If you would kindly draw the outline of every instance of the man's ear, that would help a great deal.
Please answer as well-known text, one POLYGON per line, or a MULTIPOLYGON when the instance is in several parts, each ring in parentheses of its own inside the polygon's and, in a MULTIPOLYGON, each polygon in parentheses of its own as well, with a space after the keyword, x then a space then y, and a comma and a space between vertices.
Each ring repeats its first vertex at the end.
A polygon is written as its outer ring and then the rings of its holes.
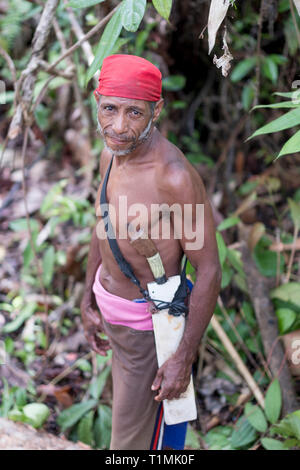
POLYGON ((165 99, 161 98, 160 99, 156 104, 154 109, 153 118, 153 122, 156 122, 158 119, 164 104, 164 100, 165 99))
POLYGON ((95 90, 94 96, 95 96, 97 103, 98 104, 99 104, 100 96, 101 96, 98 91, 95 90))

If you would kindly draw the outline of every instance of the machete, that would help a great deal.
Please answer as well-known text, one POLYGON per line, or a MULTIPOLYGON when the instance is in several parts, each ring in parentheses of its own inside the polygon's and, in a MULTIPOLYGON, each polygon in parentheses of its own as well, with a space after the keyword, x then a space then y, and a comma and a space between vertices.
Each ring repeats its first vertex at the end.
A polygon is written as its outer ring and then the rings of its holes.
MULTIPOLYGON (((171 302, 181 281, 180 275, 171 276, 167 279, 160 255, 153 241, 147 237, 143 229, 134 232, 130 228, 130 223, 128 230, 130 238, 130 243, 140 255, 146 257, 155 280, 147 284, 149 294, 155 306, 155 299, 159 299, 158 304, 162 301, 167 302, 171 302)), ((185 325, 185 319, 184 315, 175 316, 170 314, 168 308, 160 310, 156 310, 152 315, 153 326, 158 364, 159 368, 177 349, 182 337, 185 325)), ((163 400, 164 408, 164 418, 167 425, 170 425, 197 419, 197 412, 192 374, 191 375, 190 382, 185 392, 181 394, 179 398, 170 400, 167 399, 163 400)))

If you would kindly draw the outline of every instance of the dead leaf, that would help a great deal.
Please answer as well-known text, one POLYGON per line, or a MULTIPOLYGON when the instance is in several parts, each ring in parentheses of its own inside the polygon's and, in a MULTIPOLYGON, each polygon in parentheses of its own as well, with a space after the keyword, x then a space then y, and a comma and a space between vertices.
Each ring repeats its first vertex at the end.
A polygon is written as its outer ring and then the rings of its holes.
POLYGON ((226 15, 230 2, 229 0, 211 0, 208 21, 208 37, 209 49, 208 54, 210 54, 215 44, 216 36, 218 30, 226 15))
POLYGON ((222 74, 223 76, 227 76, 230 69, 231 68, 230 61, 234 59, 230 52, 226 41, 226 29, 223 38, 223 45, 222 49, 224 50, 224 54, 219 58, 218 59, 216 55, 214 55, 213 62, 216 66, 218 68, 222 67, 222 74))
POLYGON ((300 0, 294 0, 294 4, 297 10, 299 17, 300 15, 300 0))

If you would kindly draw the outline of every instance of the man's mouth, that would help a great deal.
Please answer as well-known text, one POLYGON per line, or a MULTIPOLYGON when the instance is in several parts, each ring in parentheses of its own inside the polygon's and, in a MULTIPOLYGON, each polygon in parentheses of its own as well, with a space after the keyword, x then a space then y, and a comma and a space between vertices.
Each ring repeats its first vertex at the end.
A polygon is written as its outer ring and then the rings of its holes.
POLYGON ((118 145, 122 145, 127 144, 131 142, 130 140, 121 139, 114 137, 110 136, 106 136, 106 138, 110 138, 108 139, 110 140, 114 143, 118 145))

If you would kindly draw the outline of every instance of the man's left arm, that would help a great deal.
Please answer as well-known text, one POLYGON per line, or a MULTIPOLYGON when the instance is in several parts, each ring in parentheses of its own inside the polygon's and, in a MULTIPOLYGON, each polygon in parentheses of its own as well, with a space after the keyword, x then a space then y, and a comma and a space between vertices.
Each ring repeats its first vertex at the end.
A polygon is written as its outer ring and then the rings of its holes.
POLYGON ((219 294, 222 276, 218 253, 215 224, 210 204, 201 177, 192 176, 186 171, 172 180, 173 182, 168 192, 168 203, 179 203, 182 209, 182 216, 187 209, 186 218, 181 217, 181 235, 180 242, 183 250, 196 272, 196 279, 190 296, 189 311, 186 319, 185 328, 182 339, 176 352, 159 368, 152 386, 152 390, 160 390, 154 400, 160 401, 167 399, 178 398, 186 389, 189 383, 192 365, 197 353, 201 339, 211 319, 219 294), (192 211, 188 212, 188 207, 184 204, 188 204, 192 211), (196 234, 192 239, 191 233, 196 234))

